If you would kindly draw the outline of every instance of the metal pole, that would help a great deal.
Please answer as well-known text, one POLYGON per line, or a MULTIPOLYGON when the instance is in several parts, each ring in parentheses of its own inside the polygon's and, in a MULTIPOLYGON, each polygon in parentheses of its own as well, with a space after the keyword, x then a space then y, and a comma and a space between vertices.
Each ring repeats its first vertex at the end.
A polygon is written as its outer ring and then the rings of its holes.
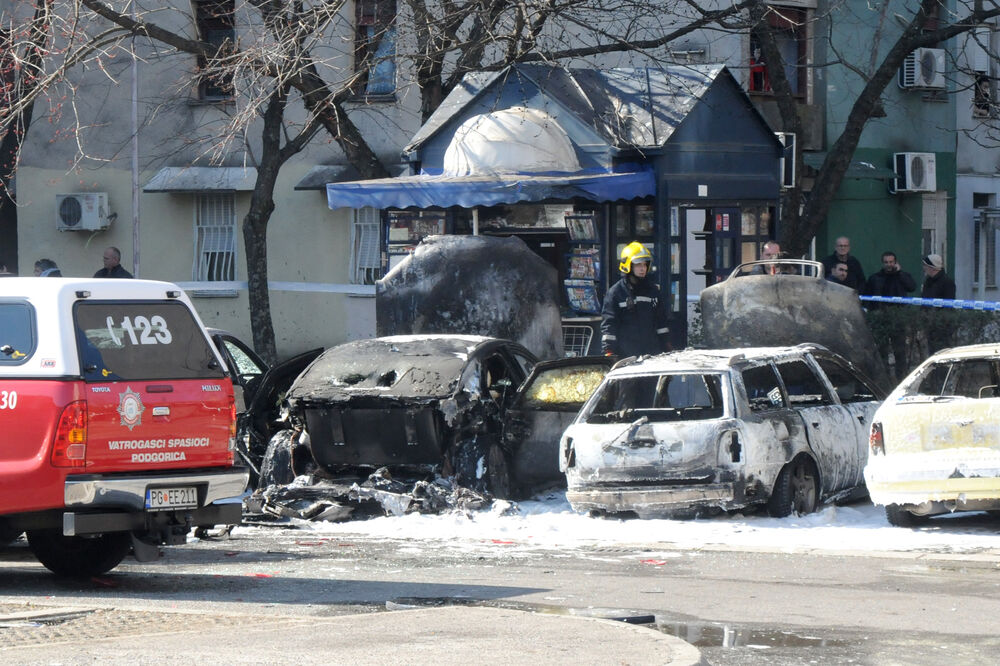
POLYGON ((478 208, 474 207, 472 211, 473 236, 479 236, 479 221, 478 208))
MULTIPOLYGON (((132 57, 131 68, 131 117, 132 139, 132 162, 131 166, 132 190, 132 219, 133 253, 133 274, 135 278, 140 278, 140 229, 139 210, 138 131, 138 69, 136 51, 136 37, 134 33, 131 40, 131 53, 132 57)), ((137 17, 135 0, 131 4, 131 18, 136 21, 137 17)))

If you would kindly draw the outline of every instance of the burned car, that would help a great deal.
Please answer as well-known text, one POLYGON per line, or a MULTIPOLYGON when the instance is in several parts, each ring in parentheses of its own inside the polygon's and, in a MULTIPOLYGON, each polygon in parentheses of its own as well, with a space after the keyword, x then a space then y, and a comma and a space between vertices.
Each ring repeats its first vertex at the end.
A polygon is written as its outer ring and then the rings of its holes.
POLYGON ((845 359, 818 345, 803 344, 793 347, 720 350, 688 350, 658 356, 624 360, 614 367, 562 437, 559 462, 568 479, 567 498, 576 510, 603 513, 633 513, 641 517, 685 516, 763 504, 776 517, 813 512, 819 503, 864 495, 862 472, 867 458, 868 425, 883 396, 876 384, 845 359))
POLYGON ((1000 511, 1000 344, 985 344, 943 350, 929 358, 900 383, 875 414, 871 428, 869 456, 865 476, 873 503, 884 506, 888 521, 895 526, 912 526, 927 520, 930 516, 958 511, 1000 511))
MULTIPOLYGON (((286 428, 272 437, 262 470, 261 487, 288 484, 299 475, 311 475, 314 481, 362 481, 377 471, 380 480, 373 489, 380 491, 390 488, 400 502, 404 491, 397 480, 425 482, 438 476, 452 477, 457 485, 494 498, 508 499, 565 479, 558 468, 558 438, 611 366, 606 358, 563 359, 536 364, 536 358, 520 344, 496 338, 441 334, 384 337, 350 342, 325 351, 298 377, 286 395, 286 428)), ((323 488, 296 494, 319 497, 323 488)), ((431 491, 423 484, 420 494, 431 491)))

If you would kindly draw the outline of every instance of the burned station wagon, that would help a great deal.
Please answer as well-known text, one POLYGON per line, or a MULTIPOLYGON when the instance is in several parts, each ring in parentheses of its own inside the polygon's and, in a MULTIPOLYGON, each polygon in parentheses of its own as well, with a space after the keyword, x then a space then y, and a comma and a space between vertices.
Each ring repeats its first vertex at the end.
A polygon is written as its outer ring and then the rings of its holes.
POLYGON ((888 521, 895 526, 913 526, 933 515, 959 511, 1000 511, 1000 344, 985 344, 943 350, 928 359, 901 382, 875 414, 870 437, 870 451, 865 477, 874 503, 884 505, 888 521))
POLYGON ((874 383, 843 358, 816 344, 791 347, 720 350, 692 350, 620 362, 608 375, 561 439, 560 464, 568 479, 567 497, 574 509, 602 513, 632 512, 641 517, 682 516, 763 504, 774 517, 813 512, 819 503, 864 494, 862 472, 866 461, 868 428, 882 396, 874 383))

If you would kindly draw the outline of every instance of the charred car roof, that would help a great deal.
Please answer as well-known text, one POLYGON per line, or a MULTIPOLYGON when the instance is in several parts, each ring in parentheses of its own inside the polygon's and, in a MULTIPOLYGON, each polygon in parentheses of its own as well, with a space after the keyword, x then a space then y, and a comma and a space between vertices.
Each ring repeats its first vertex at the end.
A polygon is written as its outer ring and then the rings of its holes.
POLYGON ((402 397, 439 398, 452 395, 456 392, 463 370, 473 353, 480 348, 511 343, 488 336, 440 335, 402 335, 352 341, 329 349, 316 359, 299 377, 289 391, 288 399, 325 400, 346 400, 360 395, 402 397))
POLYGON ((835 355, 823 346, 812 344, 804 344, 790 347, 766 347, 727 349, 691 349, 650 357, 623 360, 612 369, 613 376, 661 371, 703 371, 707 370, 724 371, 745 362, 751 363, 779 359, 785 356, 796 356, 806 352, 818 354, 835 355))

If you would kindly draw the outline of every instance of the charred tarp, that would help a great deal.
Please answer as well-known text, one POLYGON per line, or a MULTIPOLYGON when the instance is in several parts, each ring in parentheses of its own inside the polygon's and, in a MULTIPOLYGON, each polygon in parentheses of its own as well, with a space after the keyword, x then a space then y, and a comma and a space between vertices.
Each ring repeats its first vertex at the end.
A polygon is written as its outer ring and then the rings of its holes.
POLYGON ((559 358, 563 354, 557 271, 517 237, 463 236, 446 235, 426 237, 412 253, 376 284, 376 313, 377 335, 453 333, 503 338, 519 342, 540 358, 559 358))
MULTIPOLYGON (((887 392, 892 384, 871 332, 866 323, 857 291, 825 280, 821 267, 816 276, 783 273, 776 275, 739 275, 739 267, 729 279, 703 290, 700 297, 705 346, 718 349, 794 345, 805 343, 819 344, 849 360, 887 392)), ((793 270, 801 270, 800 266, 816 262, 788 262, 793 270)))

